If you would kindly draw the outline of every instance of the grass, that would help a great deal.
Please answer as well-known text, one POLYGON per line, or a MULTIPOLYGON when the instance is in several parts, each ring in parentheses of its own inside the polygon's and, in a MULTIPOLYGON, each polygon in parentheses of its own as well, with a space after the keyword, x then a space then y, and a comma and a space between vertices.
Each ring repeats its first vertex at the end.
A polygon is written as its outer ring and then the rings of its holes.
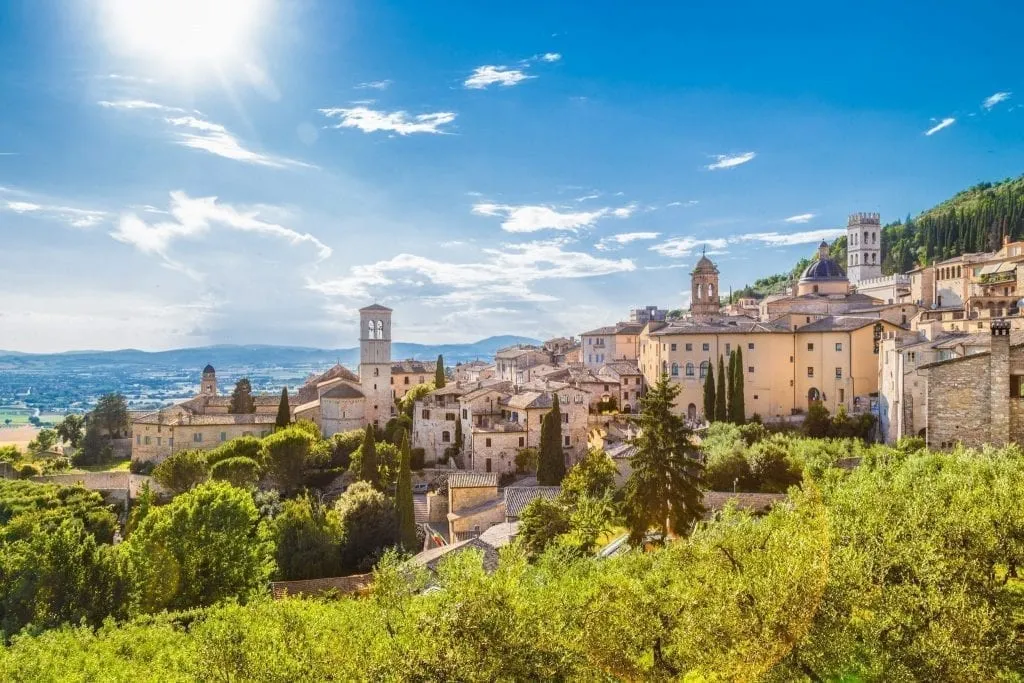
POLYGON ((76 473, 95 472, 120 471, 129 471, 131 459, 125 459, 107 463, 78 466, 64 472, 72 474, 76 473))

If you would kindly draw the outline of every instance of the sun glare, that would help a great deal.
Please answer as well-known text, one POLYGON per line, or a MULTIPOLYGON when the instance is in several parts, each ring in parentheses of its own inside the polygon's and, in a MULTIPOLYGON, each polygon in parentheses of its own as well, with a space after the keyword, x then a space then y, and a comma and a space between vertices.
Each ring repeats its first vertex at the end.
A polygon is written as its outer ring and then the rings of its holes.
POLYGON ((259 35, 268 17, 271 0, 102 0, 102 19, 112 51, 147 63, 171 74, 192 79, 233 70, 242 70, 256 55, 259 35))

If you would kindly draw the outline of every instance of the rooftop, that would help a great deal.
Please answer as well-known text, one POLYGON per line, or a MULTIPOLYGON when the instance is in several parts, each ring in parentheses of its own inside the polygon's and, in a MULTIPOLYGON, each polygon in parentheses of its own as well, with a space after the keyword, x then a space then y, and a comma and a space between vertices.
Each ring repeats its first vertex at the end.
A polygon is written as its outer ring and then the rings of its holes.
POLYGON ((392 309, 389 308, 380 304, 375 303, 368 306, 359 309, 361 312, 366 311, 375 311, 392 312, 392 309))
POLYGON ((806 324, 798 328, 797 332, 853 331, 868 326, 880 323, 885 325, 885 321, 875 317, 841 316, 827 316, 808 324, 806 324))
POLYGON ((499 558, 498 554, 494 547, 479 538, 473 538, 463 541, 430 549, 419 553, 410 559, 411 563, 425 568, 435 573, 443 560, 451 555, 467 551, 477 551, 482 553, 483 569, 489 573, 497 569, 499 558))
POLYGON ((364 393, 358 388, 346 382, 339 382, 339 383, 321 394, 320 399, 355 399, 364 398, 364 393))
POLYGON ((504 489, 504 497, 507 519, 518 519, 524 509, 529 503, 538 498, 543 498, 551 500, 555 499, 561 492, 561 486, 535 486, 529 487, 511 486, 504 489))
POLYGON ((392 362, 392 373, 399 373, 412 374, 416 373, 421 374, 434 373, 436 370, 436 361, 428 364, 422 361, 410 359, 406 360, 392 362))
POLYGON ((749 333, 790 333, 789 327, 783 323, 754 321, 747 318, 733 319, 729 317, 723 317, 699 321, 691 320, 674 321, 651 333, 654 336, 660 336, 682 334, 726 334, 749 333))
POLYGON ((451 472, 448 477, 448 484, 449 488, 474 488, 497 487, 498 483, 498 477, 497 473, 486 473, 466 471, 451 472))

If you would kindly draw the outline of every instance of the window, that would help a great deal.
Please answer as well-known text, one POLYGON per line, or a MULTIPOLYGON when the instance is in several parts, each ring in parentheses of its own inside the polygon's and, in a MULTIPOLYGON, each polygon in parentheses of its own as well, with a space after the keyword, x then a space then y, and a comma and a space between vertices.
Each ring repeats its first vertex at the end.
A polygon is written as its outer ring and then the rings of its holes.
POLYGON ((567 413, 562 413, 561 415, 562 421, 564 424, 568 424, 569 420, 569 414, 567 413))
POLYGON ((519 447, 521 448, 525 446, 525 438, 523 437, 519 437, 518 442, 519 447))
POLYGON ((419 384, 424 384, 425 382, 424 377, 421 376, 419 379, 419 384))
POLYGON ((710 344, 708 343, 703 343, 702 346, 702 350, 706 352, 706 351, 710 351, 710 344))
POLYGON ((421 418, 425 420, 431 419, 430 418, 430 412, 428 409, 424 409, 421 413, 421 418))
MULTIPOLYGON (((197 443, 203 442, 202 441, 202 433, 193 433, 193 441, 197 443)), ((147 443, 148 441, 148 436, 147 438, 147 443)))
POLYGON ((753 395, 753 398, 755 401, 758 400, 758 395, 754 394, 756 395, 753 395))
POLYGON ((789 357, 789 362, 792 363, 794 362, 794 357, 792 356, 789 357))
POLYGON ((692 347, 693 347, 692 343, 686 343, 685 346, 685 351, 689 351, 688 352, 693 350, 692 347))
POLYGON ((629 396, 629 392, 628 391, 624 391, 623 394, 623 400, 628 400, 629 396))
POLYGON ((843 388, 839 388, 838 390, 838 394, 839 402, 843 403, 845 399, 845 392, 843 388))
POLYGON ((445 417, 446 421, 455 421, 457 418, 457 414, 453 412, 451 413, 446 413, 445 417))
POLYGON ((641 383, 641 379, 642 378, 638 377, 636 378, 635 379, 635 384, 639 386, 641 383))
POLYGON ((485 447, 491 447, 492 443, 492 442, 491 438, 486 438, 485 441, 485 447))
POLYGON ((410 380, 409 376, 405 376, 403 379, 403 384, 408 385, 410 384, 410 380))
POLYGON ((679 367, 678 363, 674 362, 673 361, 671 368, 671 375, 676 378, 679 374, 679 367))
POLYGON ((805 321, 808 325, 811 322, 811 318, 808 316, 805 319, 805 321))
POLYGON ((379 376, 379 368, 374 368, 373 375, 374 376, 376 377, 379 376))
POLYGON ((699 368, 700 368, 699 373, 700 378, 703 379, 707 377, 710 366, 710 362, 705 360, 701 362, 699 368))
POLYGON ((754 343, 748 343, 748 350, 754 350, 755 346, 754 343))
POLYGON ((442 442, 445 443, 450 443, 451 439, 451 434, 450 432, 446 430, 447 431, 442 431, 442 442))
POLYGON ((390 384, 393 385, 394 383, 394 379, 393 375, 390 379, 390 384))
POLYGON ((227 433, 222 431, 220 434, 220 441, 223 442, 227 440, 227 433))
POLYGON ((136 435, 136 445, 141 445, 142 441, 142 439, 141 435, 136 435))
POLYGON ((462 409, 462 418, 464 419, 468 419, 468 410, 466 409, 462 409))
POLYGON ((668 374, 668 365, 667 361, 663 361, 662 364, 662 374, 668 374))
POLYGON ((837 342, 836 344, 835 342, 835 351, 840 353, 843 349, 842 343, 841 342, 837 342))
POLYGON ((754 371, 754 366, 748 366, 748 373, 751 373, 751 375, 754 371))
POLYGON ((725 347, 725 354, 728 355, 731 353, 731 344, 726 342, 725 347))
MULTIPOLYGON (((604 384, 603 387, 603 391, 607 392, 608 390, 609 392, 609 386, 608 384, 604 384)), ((675 365, 674 363, 673 365, 675 365)))
POLYGON ((565 435, 564 438, 564 446, 569 447, 571 444, 571 438, 569 435, 565 435))
POLYGON ((168 446, 172 448, 173 448, 174 442, 174 441, 173 437, 169 437, 168 440, 168 446))
POLYGON ((687 362, 685 367, 686 377, 693 377, 695 369, 693 363, 687 362))
POLYGON ((809 351, 813 351, 814 349, 814 344, 812 343, 808 343, 807 346, 807 350, 809 351))
MULTIPOLYGON (((485 461, 486 472, 492 472, 492 462, 491 458, 487 458, 485 461)), ((474 526, 474 532, 479 536, 479 526, 474 526)))
POLYGON ((150 445, 151 443, 151 437, 147 435, 146 437, 145 435, 144 441, 145 445, 150 445))
POLYGON ((810 379, 814 377, 814 368, 809 366, 807 369, 807 375, 810 379))
POLYGON ((673 352, 677 350, 677 344, 675 343, 673 343, 669 346, 671 346, 671 351, 673 351, 673 352))
POLYGON ((835 370, 835 375, 836 379, 842 379, 843 374, 842 372, 842 368, 840 367, 836 367, 835 370))

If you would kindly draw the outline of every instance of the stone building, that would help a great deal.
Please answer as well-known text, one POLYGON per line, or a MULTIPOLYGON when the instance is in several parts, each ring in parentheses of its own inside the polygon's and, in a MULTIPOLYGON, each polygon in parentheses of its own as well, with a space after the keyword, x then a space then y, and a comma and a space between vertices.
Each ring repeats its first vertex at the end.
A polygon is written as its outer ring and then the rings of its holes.
POLYGON ((878 213, 856 213, 849 216, 847 231, 847 245, 849 280, 855 286, 865 281, 882 277, 881 232, 880 217, 878 213))
POLYGON ((550 366, 552 362, 552 355, 546 350, 538 346, 521 344, 498 350, 495 355, 496 377, 501 380, 521 384, 531 381, 532 369, 543 366, 550 366))
POLYGON ((718 315, 721 307, 720 301, 719 272, 717 267, 702 251, 702 256, 691 273, 691 295, 690 312, 693 317, 705 317, 718 315))
POLYGON ((434 381, 436 370, 436 361, 426 362, 411 359, 392 363, 391 375, 392 395, 392 400, 399 400, 410 390, 416 386, 434 381))
POLYGON ((629 322, 619 322, 614 325, 597 328, 581 334, 581 342, 582 348, 581 355, 583 364, 589 368, 597 369, 611 361, 636 360, 638 354, 639 336, 645 325, 629 322))
POLYGON ((924 374, 926 383, 925 437, 929 447, 948 448, 958 443, 973 447, 989 444, 1000 446, 1012 442, 1024 444, 1024 344, 1011 344, 1010 321, 996 320, 989 325, 991 340, 989 351, 921 365, 919 371, 924 374))

